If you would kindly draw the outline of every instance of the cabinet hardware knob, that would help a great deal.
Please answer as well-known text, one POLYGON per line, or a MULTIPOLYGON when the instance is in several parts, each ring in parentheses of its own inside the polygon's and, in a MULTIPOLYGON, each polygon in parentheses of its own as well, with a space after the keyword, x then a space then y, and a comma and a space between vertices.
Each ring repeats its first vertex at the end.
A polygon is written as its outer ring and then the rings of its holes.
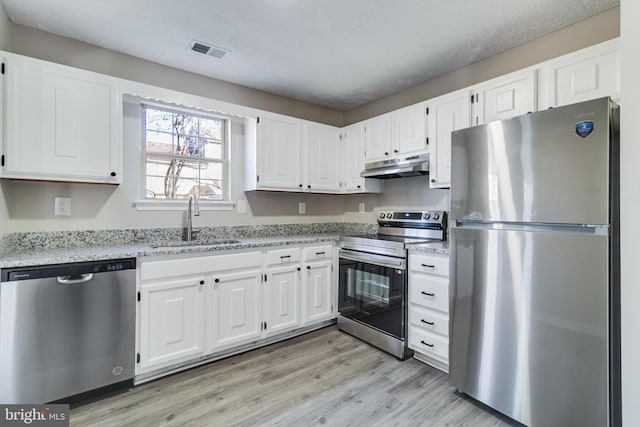
POLYGON ((307 185, 307 188, 310 189, 311 189, 311 185, 307 185))
POLYGON ((220 281, 221 280, 217 278, 213 281, 216 283, 219 283, 220 281))
POLYGON ((308 269, 306 270, 310 270, 311 268, 312 267, 308 265, 306 268, 308 269))
POLYGON ((201 284, 199 285, 204 285, 205 283, 204 279, 203 281, 202 279, 199 283, 201 284))
POLYGON ((434 344, 431 344, 427 343, 423 340, 421 340, 421 344, 422 344, 429 347, 434 347, 434 344))
POLYGON ((394 153, 398 153, 398 150, 396 149, 393 150, 394 153))
POLYGON ((430 322, 423 319, 421 319, 421 322, 426 324, 431 325, 433 326, 434 324, 434 322, 430 322))
POLYGON ((436 179, 433 179, 432 177, 431 181, 432 183, 436 183, 436 179))
POLYGON ((116 172, 112 172, 109 174, 113 177, 117 176, 116 175, 116 172))
POLYGON ((385 152, 385 155, 389 155, 389 152, 385 152))
POLYGON ((301 271, 301 268, 299 267, 297 267, 297 271, 301 271))
POLYGON ((357 188, 360 189, 361 187, 361 185, 357 185, 357 188))
POLYGON ((303 186, 303 184, 299 184, 299 187, 302 188, 303 186))
POLYGON ((429 293, 422 291, 421 290, 421 294, 431 297, 434 297, 435 295, 435 293, 429 293))

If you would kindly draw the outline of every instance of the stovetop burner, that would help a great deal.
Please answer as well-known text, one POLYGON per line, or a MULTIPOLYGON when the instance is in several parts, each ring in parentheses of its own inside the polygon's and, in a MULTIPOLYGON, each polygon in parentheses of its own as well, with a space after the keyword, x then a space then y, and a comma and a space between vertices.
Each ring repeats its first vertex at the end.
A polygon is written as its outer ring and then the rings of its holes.
POLYGON ((442 241, 446 239, 447 214, 443 211, 411 210, 382 210, 377 213, 377 221, 379 226, 377 234, 341 236, 340 243, 342 248, 371 253, 390 255, 398 257, 406 257, 405 244, 434 241, 442 241))

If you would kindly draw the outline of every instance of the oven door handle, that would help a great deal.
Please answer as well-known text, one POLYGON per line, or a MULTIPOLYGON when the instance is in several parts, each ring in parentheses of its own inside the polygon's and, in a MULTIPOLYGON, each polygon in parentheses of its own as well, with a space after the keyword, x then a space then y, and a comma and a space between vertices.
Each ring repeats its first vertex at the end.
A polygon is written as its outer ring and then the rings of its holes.
POLYGON ((384 256, 373 254, 365 253, 344 249, 340 249, 339 254, 339 258, 348 260, 357 261, 365 263, 398 269, 406 270, 406 263, 405 259, 384 256))

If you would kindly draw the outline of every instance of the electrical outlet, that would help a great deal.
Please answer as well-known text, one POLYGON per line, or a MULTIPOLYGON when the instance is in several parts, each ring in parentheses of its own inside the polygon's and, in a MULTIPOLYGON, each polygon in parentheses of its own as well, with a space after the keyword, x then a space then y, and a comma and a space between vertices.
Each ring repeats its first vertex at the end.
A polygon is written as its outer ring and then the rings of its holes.
POLYGON ((299 205, 299 214, 305 214, 306 212, 306 203, 304 202, 300 202, 299 205))
POLYGON ((365 211, 365 204, 366 203, 362 202, 360 203, 359 204, 359 213, 364 213, 365 211))
POLYGON ((71 216, 71 197, 55 197, 54 211, 54 215, 59 216, 71 216))
POLYGON ((237 202, 237 213, 241 214, 245 214, 247 210, 247 205, 246 200, 242 199, 238 199, 237 202))

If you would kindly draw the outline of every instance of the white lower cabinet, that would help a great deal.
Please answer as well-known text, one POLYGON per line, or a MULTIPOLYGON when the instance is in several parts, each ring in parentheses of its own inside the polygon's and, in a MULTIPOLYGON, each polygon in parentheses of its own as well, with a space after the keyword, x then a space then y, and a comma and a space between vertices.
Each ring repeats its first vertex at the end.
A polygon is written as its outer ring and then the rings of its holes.
POLYGON ((202 356, 205 352, 203 331, 205 323, 204 312, 206 285, 206 277, 192 277, 172 280, 141 286, 139 312, 140 322, 139 345, 139 370, 144 371, 156 369, 202 356))
POLYGON ((237 345, 243 344, 259 338, 262 332, 261 323, 261 292, 262 276, 260 264, 246 271, 214 274, 213 283, 213 291, 211 292, 209 322, 211 334, 209 353, 237 345))
POLYGON ((285 339, 303 326, 307 327, 332 319, 335 280, 333 273, 333 246, 324 244, 305 248, 289 247, 267 250, 192 257, 165 257, 139 261, 137 360, 136 376, 149 377, 208 358, 226 354, 241 346, 246 346, 266 338, 281 336, 285 339), (302 267, 301 252, 304 257, 304 264, 309 269, 302 267))
POLYGON ((334 317, 333 297, 333 248, 330 246, 320 246, 322 247, 305 248, 303 256, 303 261, 304 267, 302 285, 303 324, 310 324, 330 319, 334 317))
POLYGON ((265 329, 267 334, 272 334, 296 328, 300 323, 300 266, 297 261, 296 264, 279 267, 271 268, 267 270, 265 286, 264 285, 265 292, 266 307, 265 317, 265 329))
POLYGON ((409 326, 408 331, 409 347, 415 351, 415 358, 444 371, 448 373, 449 347, 449 255, 424 253, 410 250, 409 255, 409 272, 408 283, 409 291, 408 300, 409 304, 408 313, 409 326))

